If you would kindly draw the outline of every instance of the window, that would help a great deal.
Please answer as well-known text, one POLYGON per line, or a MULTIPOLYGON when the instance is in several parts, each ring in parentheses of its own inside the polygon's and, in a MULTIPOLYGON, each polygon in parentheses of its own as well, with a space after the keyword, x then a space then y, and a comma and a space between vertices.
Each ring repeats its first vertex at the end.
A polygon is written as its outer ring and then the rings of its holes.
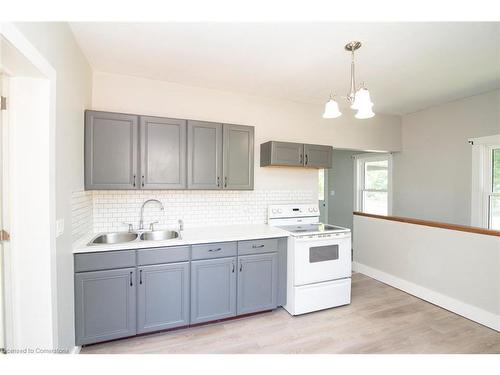
POLYGON ((324 169, 319 169, 318 172, 318 200, 320 201, 324 201, 325 199, 325 174, 324 169))
POLYGON ((487 214, 488 218, 488 228, 496 230, 500 230, 500 146, 498 147, 490 149, 491 155, 491 163, 490 167, 491 173, 491 190, 487 192, 488 212, 487 214))
POLYGON ((471 225, 496 230, 500 230, 500 135, 472 139, 472 156, 473 162, 472 181, 471 225))
POLYGON ((379 155, 375 154, 364 154, 356 157, 356 181, 355 204, 356 210, 367 213, 382 215, 388 215, 391 211, 391 192, 392 160, 391 155, 387 154, 379 155))

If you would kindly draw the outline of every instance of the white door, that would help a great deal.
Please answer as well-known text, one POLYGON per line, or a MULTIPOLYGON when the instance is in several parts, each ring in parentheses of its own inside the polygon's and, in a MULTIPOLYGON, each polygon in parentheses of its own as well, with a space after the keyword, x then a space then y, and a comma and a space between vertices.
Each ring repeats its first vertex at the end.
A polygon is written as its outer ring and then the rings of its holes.
POLYGON ((294 261, 295 274, 294 281, 294 285, 297 286, 321 282, 350 277, 351 273, 351 237, 350 233, 337 233, 328 235, 328 237, 302 238, 298 237, 294 239, 292 247, 292 254, 294 261))

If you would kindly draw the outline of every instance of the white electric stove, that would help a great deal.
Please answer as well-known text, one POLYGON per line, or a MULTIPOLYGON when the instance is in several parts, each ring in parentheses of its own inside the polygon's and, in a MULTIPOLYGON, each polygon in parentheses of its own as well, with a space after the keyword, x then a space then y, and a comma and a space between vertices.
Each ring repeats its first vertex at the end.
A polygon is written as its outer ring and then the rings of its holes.
POLYGON ((319 222, 319 209, 317 204, 298 204, 294 205, 272 205, 268 207, 268 224, 287 231, 290 235, 288 241, 287 272, 287 302, 284 308, 292 315, 297 315, 338 306, 349 304, 351 299, 351 233, 349 229, 319 222))

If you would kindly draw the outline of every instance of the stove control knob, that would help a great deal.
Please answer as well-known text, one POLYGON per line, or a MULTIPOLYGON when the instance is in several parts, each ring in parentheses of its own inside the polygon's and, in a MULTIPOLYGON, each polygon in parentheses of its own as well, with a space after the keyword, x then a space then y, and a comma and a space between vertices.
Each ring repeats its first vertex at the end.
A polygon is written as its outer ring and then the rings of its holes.
POLYGON ((277 211, 280 215, 282 212, 282 210, 281 209, 277 209, 277 211))
POLYGON ((272 213, 274 214, 278 211, 276 209, 272 209, 272 213))
POLYGON ((318 208, 316 207, 314 207, 313 211, 316 212, 318 211, 318 208))
POLYGON ((310 207, 308 210, 309 212, 313 212, 313 208, 310 207))

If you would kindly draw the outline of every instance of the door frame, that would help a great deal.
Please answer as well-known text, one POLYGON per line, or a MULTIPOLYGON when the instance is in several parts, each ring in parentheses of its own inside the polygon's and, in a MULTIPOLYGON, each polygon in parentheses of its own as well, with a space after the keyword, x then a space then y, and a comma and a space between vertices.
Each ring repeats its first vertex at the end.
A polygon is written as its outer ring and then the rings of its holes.
POLYGON ((58 344, 57 307, 56 245, 55 236, 55 132, 56 110, 56 71, 13 23, 0 23, 0 37, 16 50, 29 65, 35 68, 39 75, 35 78, 25 76, 14 71, 10 72, 8 101, 11 105, 8 112, 9 138, 9 167, 8 196, 10 210, 8 222, 11 227, 11 237, 9 253, 5 255, 5 293, 6 305, 5 316, 6 346, 7 350, 25 348, 30 349, 56 349, 58 344), (32 135, 27 130, 28 119, 21 115, 22 100, 16 101, 16 96, 23 90, 23 95, 30 95, 36 108, 30 107, 31 115, 36 117, 36 128, 32 135), (26 170, 27 160, 18 156, 23 154, 37 154, 36 160, 30 160, 36 165, 26 170), (38 213, 35 218, 26 220, 26 214, 11 215, 13 211, 20 213, 32 213, 35 209, 38 213), (40 177, 37 183, 30 182, 30 173, 40 177), (29 89, 31 84, 35 89, 32 94, 29 89), (37 267, 28 267, 31 262, 37 267))

